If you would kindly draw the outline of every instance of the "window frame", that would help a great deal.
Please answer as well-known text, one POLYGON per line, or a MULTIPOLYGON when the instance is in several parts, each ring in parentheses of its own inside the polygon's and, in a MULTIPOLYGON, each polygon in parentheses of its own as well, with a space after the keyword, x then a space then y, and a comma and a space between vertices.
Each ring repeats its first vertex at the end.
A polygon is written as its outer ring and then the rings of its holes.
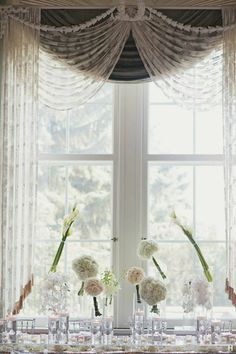
MULTIPOLYGON (((113 216, 112 229, 113 233, 112 254, 113 269, 116 274, 122 274, 129 266, 138 265, 145 268, 145 264, 137 259, 136 250, 139 240, 147 237, 148 221, 148 164, 152 162, 160 164, 167 164, 193 166, 223 166, 223 154, 187 154, 149 154, 148 149, 148 116, 149 112, 148 89, 148 83, 141 84, 114 84, 113 131, 113 154, 55 154, 39 153, 39 164, 45 162, 65 163, 76 162, 102 162, 108 161, 113 162, 113 216)), ((128 328, 128 321, 133 309, 133 297, 134 289, 122 278, 121 283, 121 290, 118 297, 115 297, 114 306, 114 325, 118 328, 128 328)), ((169 327, 182 324, 182 312, 178 318, 168 318, 169 327)), ((159 243, 173 242, 173 240, 166 240, 159 243)), ((225 312, 225 307, 221 307, 220 313, 225 312)), ((217 240, 216 242, 226 242, 226 240, 217 240)), ((207 240, 201 242, 215 242, 207 240)))

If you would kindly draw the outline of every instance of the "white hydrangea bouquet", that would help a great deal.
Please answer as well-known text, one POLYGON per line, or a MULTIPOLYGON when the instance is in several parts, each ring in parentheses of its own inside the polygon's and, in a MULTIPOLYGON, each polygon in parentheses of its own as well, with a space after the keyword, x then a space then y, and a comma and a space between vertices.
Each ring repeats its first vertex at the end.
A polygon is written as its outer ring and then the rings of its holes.
POLYGON ((152 277, 146 276, 148 277, 144 277, 140 284, 140 293, 141 299, 145 301, 148 305, 152 306, 151 311, 152 312, 157 314, 161 313, 160 312, 158 308, 158 304, 162 301, 165 300, 167 291, 165 286, 164 283, 159 280, 155 279, 152 277))
POLYGON ((99 295, 103 292, 104 287, 102 281, 96 278, 98 271, 98 265, 96 261, 91 256, 87 255, 82 256, 77 258, 72 261, 72 268, 81 282, 81 286, 78 292, 78 296, 83 296, 84 292, 88 295, 93 297, 93 301, 95 313, 95 316, 100 316, 102 315, 99 310, 98 306, 97 297, 99 295))

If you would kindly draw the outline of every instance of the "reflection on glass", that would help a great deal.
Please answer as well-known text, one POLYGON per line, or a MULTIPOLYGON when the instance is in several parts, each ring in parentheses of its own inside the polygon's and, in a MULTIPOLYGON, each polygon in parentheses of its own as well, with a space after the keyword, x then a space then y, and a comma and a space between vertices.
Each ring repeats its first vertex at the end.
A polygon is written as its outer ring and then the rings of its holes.
POLYGON ((183 240, 184 238, 180 230, 177 229, 174 225, 170 225, 170 213, 175 209, 176 214, 183 216, 191 223, 192 219, 193 197, 193 168, 188 166, 172 166, 164 164, 162 165, 158 165, 154 163, 149 163, 148 198, 148 235, 159 239, 168 240, 172 239, 177 240, 183 240))
POLYGON ((37 206, 37 239, 51 239, 59 240, 60 233, 62 220, 65 214, 65 203, 66 177, 66 170, 65 166, 45 164, 39 164, 38 175, 38 183, 37 206))
POLYGON ((223 166, 197 166, 196 171, 196 237, 200 239, 217 240, 225 240, 225 226, 224 203, 224 183, 223 166))
POLYGON ((39 107, 39 128, 38 137, 39 151, 47 153, 66 153, 66 133, 67 115, 67 111, 54 110, 42 104, 39 107))
MULTIPOLYGON (((76 200, 77 201, 80 214, 77 230, 81 239, 111 239, 112 231, 112 164, 110 163, 104 164, 82 163, 69 167, 68 172, 69 176, 68 187, 69 202, 72 206, 76 200)), ((73 237, 79 237, 74 234, 73 237)))
POLYGON ((110 104, 97 104, 89 104, 80 106, 80 107, 70 112, 70 152, 74 153, 93 154, 99 154, 112 153, 112 134, 113 112, 113 106, 110 104))

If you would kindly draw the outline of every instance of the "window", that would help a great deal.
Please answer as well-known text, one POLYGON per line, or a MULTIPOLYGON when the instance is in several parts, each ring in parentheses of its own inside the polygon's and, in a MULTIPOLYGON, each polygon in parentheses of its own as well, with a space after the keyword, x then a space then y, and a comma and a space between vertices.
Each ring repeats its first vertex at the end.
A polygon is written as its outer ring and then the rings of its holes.
POLYGON ((214 311, 221 311, 220 306, 230 305, 224 293, 225 270, 226 268, 225 249, 224 197, 222 123, 221 106, 214 106, 211 111, 203 112, 193 103, 191 111, 177 106, 152 84, 149 84, 149 110, 147 124, 147 151, 146 155, 148 174, 148 234, 158 241, 160 248, 160 256, 169 278, 169 295, 167 301, 167 314, 171 317, 178 316, 179 306, 181 306, 181 285, 185 279, 194 274, 202 274, 202 269, 198 259, 182 232, 170 223, 169 215, 173 209, 178 216, 184 217, 187 223, 193 227, 195 238, 199 244, 213 273, 214 280, 213 285, 213 303, 215 307, 214 311))
MULTIPOLYGON (((186 110, 177 106, 162 94, 160 90, 152 84, 106 84, 100 92, 88 103, 76 109, 65 111, 54 111, 42 105, 40 109, 38 207, 38 225, 35 258, 36 281, 39 282, 48 271, 60 239, 60 220, 76 200, 79 206, 80 218, 72 237, 68 239, 59 269, 68 272, 71 280, 70 313, 89 315, 91 308, 83 298, 78 299, 77 292, 80 285, 71 268, 71 260, 82 254, 92 254, 99 263, 101 270, 112 267, 119 276, 130 266, 140 264, 136 255, 137 243, 144 237, 150 237, 157 240, 160 248, 158 258, 169 279, 166 312, 168 318, 182 318, 181 309, 181 287, 183 278, 193 273, 201 273, 201 268, 194 252, 185 237, 175 226, 170 224, 169 215, 173 209, 194 228, 196 237, 213 271, 214 281, 214 304, 217 311, 228 305, 224 292, 225 266, 224 205, 222 144, 222 123, 220 106, 214 107, 211 112, 200 112, 193 102, 192 110, 186 110)), ((116 326, 126 327, 128 318, 132 311, 132 300, 134 289, 122 279, 121 290, 115 302, 114 311, 116 326)), ((40 304, 40 299, 36 289, 28 300, 28 311, 35 313, 40 304)), ((155 271, 150 265, 147 270, 150 274, 155 271)))

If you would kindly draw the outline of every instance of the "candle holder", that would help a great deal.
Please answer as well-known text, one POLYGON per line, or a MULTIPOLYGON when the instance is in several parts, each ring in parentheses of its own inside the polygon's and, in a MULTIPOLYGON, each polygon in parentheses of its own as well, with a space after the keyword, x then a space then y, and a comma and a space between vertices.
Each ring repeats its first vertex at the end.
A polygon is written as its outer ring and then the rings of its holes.
POLYGON ((216 344, 216 343, 220 342, 221 330, 221 321, 219 320, 212 320, 211 323, 211 338, 212 344, 216 344))
POLYGON ((52 316, 48 318, 48 344, 54 344, 59 342, 59 317, 57 316, 52 316))
POLYGON ((102 330, 103 344, 106 345, 110 345, 112 343, 113 327, 113 321, 112 317, 107 317, 102 320, 102 330))
POLYGON ((99 320, 92 320, 91 323, 91 344, 94 345, 101 344, 102 336, 102 322, 99 320))

